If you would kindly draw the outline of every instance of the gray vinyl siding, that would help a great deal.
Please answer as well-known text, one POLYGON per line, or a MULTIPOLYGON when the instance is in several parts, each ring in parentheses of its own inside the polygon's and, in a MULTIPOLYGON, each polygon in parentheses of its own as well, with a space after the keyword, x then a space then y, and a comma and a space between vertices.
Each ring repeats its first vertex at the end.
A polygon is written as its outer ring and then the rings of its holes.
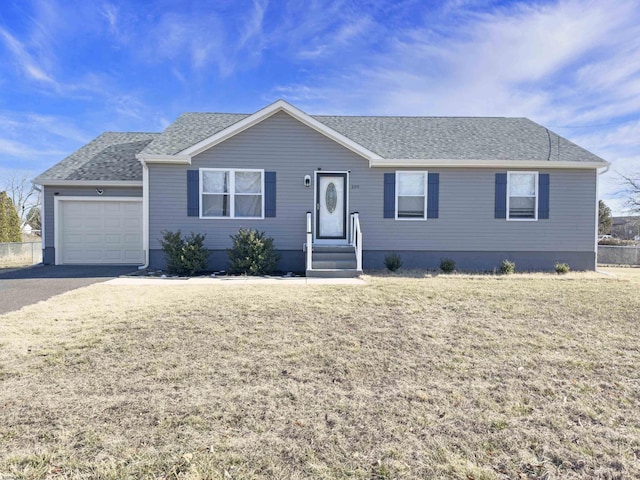
POLYGON ((50 247, 54 248, 54 200, 55 196, 63 197, 68 196, 98 197, 142 197, 142 187, 103 187, 103 194, 99 196, 95 187, 44 186, 43 192, 44 230, 45 239, 44 240, 44 248, 50 247))
POLYGON ((438 168, 431 171, 440 173, 439 218, 422 221, 405 221, 383 218, 383 174, 397 169, 370 168, 366 160, 282 112, 259 124, 196 156, 191 165, 149 165, 150 195, 150 250, 158 249, 162 230, 207 233, 206 246, 211 249, 220 250, 230 247, 230 237, 241 227, 256 228, 275 238, 275 247, 281 250, 301 250, 305 240, 306 213, 314 208, 314 189, 303 186, 304 175, 312 175, 317 171, 350 171, 349 211, 359 211, 365 251, 502 251, 506 252, 567 251, 594 252, 596 188, 596 170, 539 170, 550 173, 550 219, 531 222, 494 219, 495 174, 507 169, 438 168), (277 172, 277 217, 260 220, 232 219, 202 219, 187 216, 186 170, 204 167, 257 168, 277 172))

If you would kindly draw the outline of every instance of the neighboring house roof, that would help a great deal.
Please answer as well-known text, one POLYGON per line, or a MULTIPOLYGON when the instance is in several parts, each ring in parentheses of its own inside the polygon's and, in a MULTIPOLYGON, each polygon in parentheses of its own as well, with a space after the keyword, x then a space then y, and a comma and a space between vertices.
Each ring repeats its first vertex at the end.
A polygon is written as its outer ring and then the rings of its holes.
POLYGON ((39 176, 35 182, 46 180, 139 181, 142 177, 142 168, 137 158, 181 155, 202 145, 207 149, 210 139, 217 137, 224 140, 227 132, 241 131, 268 116, 283 110, 360 153, 364 151, 370 157, 393 161, 401 167, 404 160, 441 160, 446 163, 483 161, 526 162, 572 162, 607 165, 606 161, 527 118, 483 117, 402 117, 358 116, 309 116, 283 101, 279 101, 254 114, 202 113, 184 113, 161 133, 118 133, 110 132, 103 134, 39 176))
POLYGON ((625 224, 636 223, 640 223, 640 215, 635 215, 637 216, 626 216, 612 217, 612 226, 627 225, 625 224))
POLYGON ((142 181, 142 166, 135 156, 139 153, 155 138, 160 135, 156 133, 129 133, 105 132, 34 179, 34 183, 53 181, 142 181))

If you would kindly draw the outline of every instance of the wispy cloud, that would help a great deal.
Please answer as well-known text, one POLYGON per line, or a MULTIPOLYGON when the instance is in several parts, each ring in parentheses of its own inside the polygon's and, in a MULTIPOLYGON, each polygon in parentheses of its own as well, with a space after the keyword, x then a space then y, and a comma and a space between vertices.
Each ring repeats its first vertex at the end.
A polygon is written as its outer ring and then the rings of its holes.
POLYGON ((117 36, 119 35, 118 16, 119 11, 118 7, 110 3, 104 3, 101 7, 99 11, 102 16, 107 22, 110 31, 113 35, 117 36))
POLYGON ((21 42, 5 29, 0 26, 0 38, 6 47, 12 54, 16 65, 21 72, 29 79, 53 85, 57 85, 57 83, 51 74, 47 73, 41 65, 36 60, 33 55, 28 52, 24 44, 21 42))
POLYGON ((77 125, 76 119, 58 115, 45 115, 37 113, 20 113, 13 111, 0 111, 0 168, 8 168, 28 170, 37 173, 53 162, 63 158, 76 148, 90 140, 92 136, 77 125))
POLYGON ((194 73, 198 75, 206 74, 213 69, 222 79, 232 75, 239 69, 246 70, 260 60, 262 50, 265 46, 264 21, 269 4, 267 0, 252 0, 250 7, 240 12, 234 12, 238 17, 232 17, 222 9, 193 7, 184 11, 175 11, 159 12, 152 29, 147 28, 146 38, 132 40, 149 46, 142 49, 140 60, 146 63, 172 62, 174 74, 176 70, 175 65, 180 65, 185 72, 175 76, 179 78, 185 74, 194 73))
MULTIPOLYGON (((613 168, 628 172, 640 165, 637 124, 606 126, 610 123, 639 117, 640 111, 640 4, 630 0, 611 3, 591 1, 564 0, 550 3, 520 3, 479 10, 472 8, 477 2, 450 2, 440 11, 430 13, 438 19, 433 25, 427 20, 401 32, 392 32, 380 21, 365 30, 380 30, 387 36, 386 47, 379 52, 368 51, 360 57, 350 55, 350 65, 342 64, 315 78, 277 86, 272 92, 294 101, 303 102, 302 106, 310 111, 353 112, 375 114, 526 116, 550 126, 575 126, 597 123, 605 126, 586 129, 557 128, 559 132, 613 162, 613 168)), ((613 180, 604 179, 601 190, 605 196, 614 196, 619 188, 613 180)), ((327 49, 318 48, 309 52, 309 57, 322 55, 327 49)))
POLYGON ((249 12, 248 17, 242 30, 238 41, 235 46, 235 50, 238 51, 257 42, 259 44, 254 47, 260 48, 263 35, 263 24, 266 11, 268 4, 268 0, 253 0, 252 8, 249 12))
POLYGON ((22 158, 27 158, 35 156, 59 156, 64 154, 64 151, 60 150, 42 150, 34 148, 29 145, 11 140, 4 139, 0 138, 0 154, 5 155, 22 158))

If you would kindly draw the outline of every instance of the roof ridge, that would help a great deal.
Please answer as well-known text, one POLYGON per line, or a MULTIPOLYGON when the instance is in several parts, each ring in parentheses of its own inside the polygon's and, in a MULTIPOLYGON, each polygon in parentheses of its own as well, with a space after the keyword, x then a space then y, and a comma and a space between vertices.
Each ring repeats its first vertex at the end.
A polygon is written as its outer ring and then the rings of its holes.
POLYGON ((179 116, 190 114, 196 114, 217 115, 243 115, 247 116, 254 115, 249 113, 231 112, 206 112, 190 111, 186 111, 188 112, 184 112, 179 116))
POLYGON ((156 135, 160 135, 163 133, 161 132, 154 132, 134 131, 105 131, 100 134, 97 138, 101 135, 108 134, 139 134, 156 135))
POLYGON ((495 116, 421 116, 399 115, 314 115, 310 115, 315 118, 318 117, 350 118, 396 118, 419 119, 436 119, 440 118, 447 119, 510 119, 508 120, 517 119, 531 120, 526 117, 517 117, 495 116))

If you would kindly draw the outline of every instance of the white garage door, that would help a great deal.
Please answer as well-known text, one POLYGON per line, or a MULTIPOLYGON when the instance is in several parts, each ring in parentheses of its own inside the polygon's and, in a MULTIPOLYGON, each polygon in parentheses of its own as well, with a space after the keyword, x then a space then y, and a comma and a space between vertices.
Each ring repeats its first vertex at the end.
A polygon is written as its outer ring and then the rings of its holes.
POLYGON ((60 197, 56 219, 58 231, 57 264, 144 264, 142 238, 142 204, 140 200, 133 201, 115 200, 65 200, 60 197))

